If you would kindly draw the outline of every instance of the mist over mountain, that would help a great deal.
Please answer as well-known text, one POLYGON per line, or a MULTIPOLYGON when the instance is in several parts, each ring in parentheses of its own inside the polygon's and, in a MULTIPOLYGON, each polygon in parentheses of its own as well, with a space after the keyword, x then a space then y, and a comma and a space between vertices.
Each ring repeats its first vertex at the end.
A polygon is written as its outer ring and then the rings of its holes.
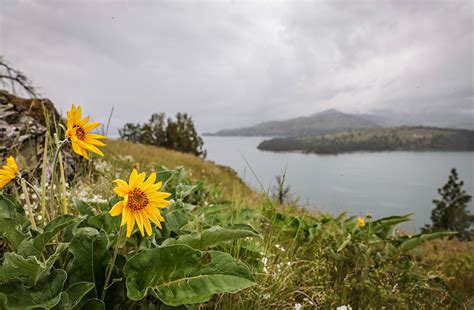
POLYGON ((205 135, 228 136, 287 136, 289 137, 318 135, 340 131, 375 128, 379 127, 408 126, 424 126, 463 129, 474 129, 474 121, 471 115, 465 115, 453 118, 443 118, 442 115, 423 115, 404 113, 385 112, 378 114, 355 114, 342 112, 336 109, 329 109, 307 116, 283 120, 263 122, 253 126, 238 128, 220 130, 214 133, 205 133, 205 135), (452 120, 457 118, 457 122, 452 120))
POLYGON ((261 123, 254 126, 235 129, 223 129, 211 135, 224 136, 303 136, 318 135, 333 132, 354 129, 376 128, 380 126, 377 122, 363 115, 349 114, 333 109, 329 109, 306 117, 300 117, 292 119, 280 121, 273 121, 261 123))

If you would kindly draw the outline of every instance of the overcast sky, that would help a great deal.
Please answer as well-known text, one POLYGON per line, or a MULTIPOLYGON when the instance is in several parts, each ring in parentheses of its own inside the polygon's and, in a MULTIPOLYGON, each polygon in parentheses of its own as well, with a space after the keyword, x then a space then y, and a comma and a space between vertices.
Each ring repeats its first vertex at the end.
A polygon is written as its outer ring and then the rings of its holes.
POLYGON ((174 113, 181 111, 191 114, 201 132, 250 125, 263 121, 306 115, 330 108, 353 113, 387 113, 401 115, 412 114, 418 117, 449 122, 473 122, 474 113, 473 58, 473 1, 297 1, 119 1, 18 1, 0 0, 0 53, 6 60, 29 76, 44 97, 49 97, 64 113, 72 103, 80 104, 96 120, 105 121, 113 105, 115 109, 112 126, 115 130, 125 122, 144 122, 152 112, 174 113))

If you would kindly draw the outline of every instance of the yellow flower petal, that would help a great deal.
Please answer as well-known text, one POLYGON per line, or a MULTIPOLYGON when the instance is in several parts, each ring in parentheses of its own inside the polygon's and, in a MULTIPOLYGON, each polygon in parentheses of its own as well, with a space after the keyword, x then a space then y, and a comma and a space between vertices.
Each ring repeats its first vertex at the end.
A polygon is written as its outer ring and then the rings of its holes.
POLYGON ((6 161, 6 163, 0 170, 0 189, 7 185, 9 183, 14 179, 15 179, 18 173, 18 168, 17 164, 15 160, 12 156, 9 156, 6 161))
POLYGON ((101 156, 104 156, 104 154, 96 147, 90 144, 84 142, 80 140, 79 139, 78 143, 80 147, 86 150, 88 150, 101 156))
POLYGON ((109 212, 111 216, 117 216, 121 214, 123 209, 123 203, 124 202, 120 201, 113 206, 109 212))
POLYGON ((126 236, 129 237, 131 236, 131 233, 133 230, 135 222, 135 218, 133 213, 132 212, 128 218, 127 225, 127 231, 126 236))
POLYGON ((144 226, 148 236, 151 236, 152 234, 152 228, 149 221, 148 217, 145 217, 147 216, 143 214, 142 215, 143 211, 140 213, 143 221, 144 226))
POLYGON ((89 159, 89 151, 102 156, 104 155, 101 150, 96 147, 99 146, 104 146, 106 145, 102 142, 95 140, 98 139, 106 138, 100 135, 91 134, 87 133, 101 124, 97 122, 88 123, 90 119, 88 116, 81 120, 82 111, 79 105, 76 109, 75 105, 72 105, 71 110, 67 114, 68 118, 67 123, 66 135, 72 143, 73 151, 78 154, 84 157, 85 159, 89 159))
POLYGON ((117 186, 112 190, 120 196, 125 198, 121 201, 122 205, 117 204, 111 209, 110 213, 114 215, 119 215, 121 210, 122 218, 121 225, 127 225, 127 237, 129 237, 133 231, 134 225, 136 224, 142 236, 151 236, 153 231, 150 221, 154 223, 157 227, 162 228, 161 224, 164 220, 158 209, 166 207, 170 202, 163 199, 169 197, 169 193, 156 192, 162 185, 161 181, 154 185, 156 178, 156 173, 152 173, 147 179, 145 173, 140 173, 135 169, 133 169, 128 179, 128 184, 126 181, 118 179, 113 181, 117 186))
POLYGON ((129 178, 129 185, 130 189, 134 189, 136 187, 137 183, 138 171, 135 169, 133 169, 131 174, 129 178))
POLYGON ((137 225, 142 236, 144 236, 143 221, 143 217, 142 219, 141 212, 139 211, 137 212, 135 212, 135 216, 137 224, 137 225))
POLYGON ((102 124, 99 122, 92 122, 90 123, 89 123, 83 126, 84 131, 87 132, 88 132, 96 128, 102 124))

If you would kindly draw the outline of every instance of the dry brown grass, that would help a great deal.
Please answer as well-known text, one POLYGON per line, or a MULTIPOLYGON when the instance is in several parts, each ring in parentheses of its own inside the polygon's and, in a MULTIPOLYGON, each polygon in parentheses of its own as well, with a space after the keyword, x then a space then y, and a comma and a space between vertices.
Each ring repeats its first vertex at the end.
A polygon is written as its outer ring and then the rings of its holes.
POLYGON ((218 165, 211 161, 202 159, 192 155, 153 146, 145 145, 119 140, 109 140, 105 141, 107 145, 104 149, 104 153, 111 155, 130 155, 135 159, 142 169, 149 168, 150 166, 161 165, 172 168, 183 166, 187 169, 191 177, 194 181, 203 180, 218 187, 222 190, 222 199, 231 200, 236 197, 241 197, 245 200, 254 198, 255 193, 240 179, 235 171, 229 167, 218 165))
POLYGON ((437 271, 442 279, 449 287, 452 293, 464 303, 466 308, 470 309, 474 308, 474 241, 461 241, 454 239, 450 240, 446 239, 434 240, 425 244, 419 249, 423 262, 429 269, 437 271))

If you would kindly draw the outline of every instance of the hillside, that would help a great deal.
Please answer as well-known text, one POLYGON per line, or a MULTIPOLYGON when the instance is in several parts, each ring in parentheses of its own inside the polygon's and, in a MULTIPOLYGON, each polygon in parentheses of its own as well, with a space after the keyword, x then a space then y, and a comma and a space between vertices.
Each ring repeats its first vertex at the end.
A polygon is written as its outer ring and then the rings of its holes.
MULTIPOLYGON (((229 167, 216 164, 211 161, 201 159, 195 156, 167 149, 119 140, 110 140, 106 141, 105 152, 113 158, 118 158, 123 155, 133 157, 134 164, 138 164, 141 169, 151 169, 158 165, 174 168, 179 166, 183 166, 187 169, 193 180, 204 180, 214 186, 219 188, 224 199, 229 199, 235 196, 252 196, 253 192, 238 176, 236 172, 229 167)), ((112 164, 117 165, 119 161, 116 161, 112 164)))
POLYGON ((447 129, 428 127, 393 127, 391 128, 379 128, 342 132, 318 136, 287 138, 276 138, 264 141, 258 146, 259 149, 273 151, 300 151, 309 153, 332 154, 360 151, 429 151, 433 150, 450 151, 470 151, 474 150, 474 131, 454 129, 447 129))
POLYGON ((346 130, 353 129, 371 128, 378 127, 378 124, 367 117, 351 114, 347 114, 334 109, 330 109, 306 117, 302 117, 281 121, 275 121, 267 122, 244 128, 221 130, 211 135, 224 136, 288 136, 292 137, 310 135, 317 135, 346 130))

